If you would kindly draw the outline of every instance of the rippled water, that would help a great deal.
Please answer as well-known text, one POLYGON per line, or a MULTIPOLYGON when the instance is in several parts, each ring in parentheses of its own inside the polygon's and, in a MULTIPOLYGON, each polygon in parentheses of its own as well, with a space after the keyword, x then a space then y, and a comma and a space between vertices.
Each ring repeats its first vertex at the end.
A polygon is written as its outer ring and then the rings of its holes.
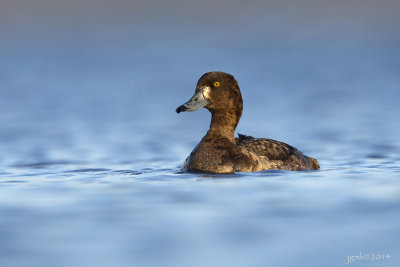
MULTIPOLYGON (((380 254, 389 258, 356 260, 350 264, 361 266, 400 266, 399 224, 400 214, 400 112, 399 39, 394 31, 382 32, 372 28, 360 33, 358 27, 346 32, 346 26, 325 34, 308 32, 314 26, 300 25, 300 34, 293 26, 283 25, 282 31, 250 27, 252 23, 264 24, 254 18, 234 34, 229 32, 229 18, 217 27, 169 24, 154 20, 143 29, 135 23, 132 30, 122 18, 120 24, 99 29, 90 23, 61 34, 49 25, 42 31, 40 27, 28 30, 36 34, 24 36, 9 30, 10 39, 4 39, 0 75, 0 266, 342 266, 349 262, 350 256, 380 254), (244 112, 237 132, 258 137, 267 137, 287 142, 320 161, 321 170, 304 172, 270 171, 216 175, 181 173, 178 168, 208 129, 210 116, 206 110, 177 115, 174 110, 192 95, 198 79, 205 71, 220 70, 234 74, 241 87, 244 100, 244 112), (207 39, 214 30, 222 30, 217 37, 207 39)), ((151 21, 140 16, 139 21, 151 21)))

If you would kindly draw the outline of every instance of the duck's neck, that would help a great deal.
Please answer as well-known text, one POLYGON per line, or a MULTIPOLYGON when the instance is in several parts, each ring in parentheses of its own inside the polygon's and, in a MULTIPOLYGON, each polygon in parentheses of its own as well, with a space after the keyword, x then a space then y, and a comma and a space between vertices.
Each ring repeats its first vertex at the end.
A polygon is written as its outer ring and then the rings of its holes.
POLYGON ((212 117, 209 131, 208 131, 206 136, 221 136, 227 138, 232 141, 234 141, 234 133, 240 119, 241 113, 242 112, 237 112, 227 113, 223 112, 225 113, 212 113, 212 117))

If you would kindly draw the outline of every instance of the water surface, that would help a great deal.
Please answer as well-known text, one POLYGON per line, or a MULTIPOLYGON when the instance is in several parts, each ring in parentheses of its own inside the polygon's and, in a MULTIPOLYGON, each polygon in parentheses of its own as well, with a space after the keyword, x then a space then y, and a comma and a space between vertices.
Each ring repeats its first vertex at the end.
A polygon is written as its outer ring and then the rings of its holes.
POLYGON ((9 4, 9 14, 3 10, 4 30, 0 69, 0 266, 343 266, 351 256, 371 254, 390 255, 383 260, 358 260, 350 264, 361 266, 399 266, 400 206, 400 127, 398 122, 400 93, 398 21, 394 15, 395 2, 387 1, 386 8, 373 2, 368 5, 343 4, 305 5, 264 4, 253 2, 251 6, 230 5, 227 13, 195 4, 182 7, 184 12, 176 12, 172 5, 163 7, 167 12, 152 13, 152 4, 131 5, 119 0, 112 6, 103 3, 89 12, 90 0, 65 6, 58 4, 42 9, 27 5, 29 12, 16 4, 9 4), (208 129, 210 116, 206 110, 176 115, 174 109, 192 96, 198 77, 210 70, 221 70, 234 74, 241 87, 244 100, 244 112, 237 131, 244 134, 281 140, 320 160, 321 170, 304 172, 270 171, 216 175, 180 173, 179 167, 208 129), (379 18, 380 24, 370 20, 371 16, 379 18), (10 14, 19 15, 20 20, 13 20, 10 14), (238 21, 227 14, 243 18, 238 21))

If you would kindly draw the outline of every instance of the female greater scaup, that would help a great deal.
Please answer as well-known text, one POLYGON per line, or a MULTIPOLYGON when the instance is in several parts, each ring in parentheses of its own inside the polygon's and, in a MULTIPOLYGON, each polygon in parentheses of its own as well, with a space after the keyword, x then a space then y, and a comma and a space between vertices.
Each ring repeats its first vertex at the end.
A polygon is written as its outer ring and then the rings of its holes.
POLYGON ((237 82, 232 75, 222 72, 210 72, 203 75, 199 80, 193 97, 187 102, 176 109, 177 114, 183 111, 194 111, 200 108, 205 107, 211 112, 212 116, 210 128, 199 144, 194 149, 186 160, 182 167, 183 171, 218 173, 251 172, 272 169, 295 170, 312 170, 319 169, 319 165, 317 160, 303 155, 299 150, 285 143, 269 139, 260 138, 256 138, 239 134, 239 138, 234 138, 234 132, 242 115, 243 103, 241 93, 237 82))

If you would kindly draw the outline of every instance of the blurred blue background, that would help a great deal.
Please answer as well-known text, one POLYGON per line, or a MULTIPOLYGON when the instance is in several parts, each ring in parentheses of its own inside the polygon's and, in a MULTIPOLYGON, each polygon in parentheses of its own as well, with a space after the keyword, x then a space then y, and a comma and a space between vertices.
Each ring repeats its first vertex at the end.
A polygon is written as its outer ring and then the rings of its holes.
POLYGON ((355 262, 364 266, 399 266, 399 252, 400 154, 399 100, 400 96, 400 2, 395 0, 273 1, 144 1, 110 0, 52 1, 2 0, 0 7, 0 266, 7 266, 300 266, 339 266, 346 263, 349 256, 370 253, 390 255, 390 259, 376 261, 366 260, 355 262), (180 173, 178 168, 208 129, 210 116, 206 109, 177 115, 174 110, 192 96, 198 77, 214 69, 234 74, 239 83, 244 100, 244 112, 237 132, 258 137, 267 137, 287 142, 320 161, 321 170, 314 172, 269 171, 221 176, 212 176, 180 173))

